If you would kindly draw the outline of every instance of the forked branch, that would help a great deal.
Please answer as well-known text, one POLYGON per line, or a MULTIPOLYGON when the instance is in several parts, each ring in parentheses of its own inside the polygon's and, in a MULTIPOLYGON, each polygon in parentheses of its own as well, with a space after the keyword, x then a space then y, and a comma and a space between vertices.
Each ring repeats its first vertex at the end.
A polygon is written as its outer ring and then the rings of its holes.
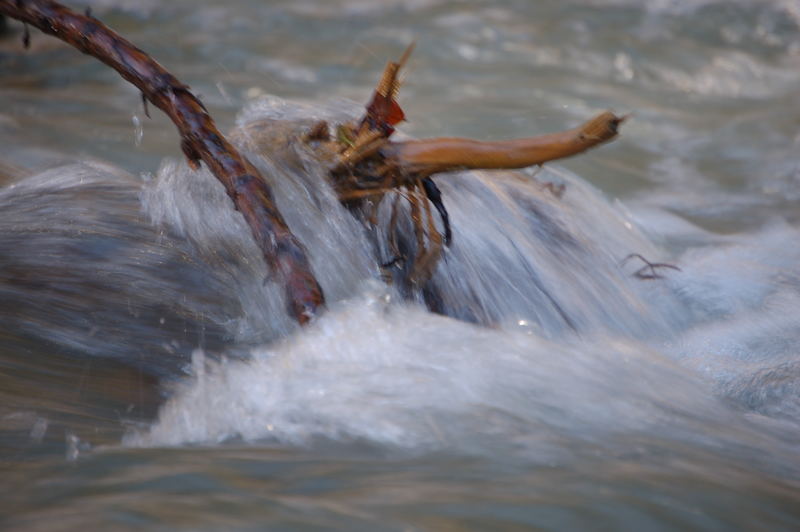
MULTIPOLYGON (((449 219, 439 189, 431 178, 433 174, 464 169, 498 169, 521 168, 575 155, 614 138, 624 118, 607 111, 572 130, 530 138, 495 142, 485 142, 460 138, 439 138, 400 142, 390 140, 396 125, 406 118, 396 99, 400 84, 399 75, 413 48, 412 44, 397 62, 388 63, 363 117, 357 122, 338 125, 332 135, 326 122, 317 123, 302 140, 322 149, 336 161, 330 172, 331 180, 342 202, 355 206, 367 203, 377 206, 386 193, 397 190, 408 200, 417 246, 411 279, 423 282, 432 274, 443 246, 451 242, 449 219), (435 207, 444 227, 444 237, 439 233, 433 220, 431 204, 435 207)), ((250 227, 267 263, 284 285, 291 312, 298 321, 305 323, 324 303, 322 291, 312 273, 304 250, 292 234, 275 206, 266 182, 255 167, 235 150, 217 129, 201 102, 180 82, 150 57, 91 16, 77 14, 52 0, 0 0, 0 15, 7 15, 55 36, 112 67, 142 91, 143 98, 163 110, 179 128, 182 150, 195 169, 202 160, 221 182, 250 227)))
POLYGON ((324 304, 323 293, 312 272, 304 249, 291 232, 275 205, 268 185, 257 169, 231 145, 219 131, 203 105, 189 89, 144 52, 91 16, 79 14, 52 0, 0 0, 0 13, 29 24, 68 43, 82 52, 93 56, 114 69, 124 78, 142 91, 142 96, 166 113, 177 127, 181 137, 181 147, 193 168, 197 168, 201 160, 225 187, 226 191, 246 220, 267 264, 284 287, 290 312, 299 323, 306 323, 324 304))
POLYGON ((578 154, 615 138, 621 125, 627 118, 608 111, 599 114, 582 125, 571 130, 523 139, 487 142, 463 138, 437 138, 396 142, 390 139, 395 126, 406 117, 396 100, 399 87, 399 75, 413 48, 412 44, 398 61, 387 64, 364 116, 355 124, 341 124, 336 127, 336 135, 331 137, 326 123, 318 123, 305 138, 306 142, 317 143, 327 152, 337 154, 336 163, 331 170, 331 179, 341 201, 354 206, 370 202, 374 206, 380 203, 385 194, 398 190, 408 200, 417 246, 411 280, 420 283, 431 275, 441 250, 441 242, 449 246, 452 236, 449 218, 439 191, 432 179, 433 174, 468 169, 516 169, 536 165, 578 154), (426 199, 433 204, 440 216, 444 231, 443 239, 429 215, 426 223, 420 213, 431 213, 426 199), (418 191, 424 191, 425 199, 419 197, 418 191), (419 201, 425 202, 421 211, 419 201))

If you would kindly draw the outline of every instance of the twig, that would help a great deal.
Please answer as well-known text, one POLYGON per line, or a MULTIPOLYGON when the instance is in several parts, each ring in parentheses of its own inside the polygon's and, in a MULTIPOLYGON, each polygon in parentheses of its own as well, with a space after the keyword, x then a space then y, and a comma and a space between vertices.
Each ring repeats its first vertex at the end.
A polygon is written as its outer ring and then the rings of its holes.
POLYGON ((663 263, 652 263, 639 253, 628 254, 621 262, 621 265, 623 265, 633 258, 637 258, 645 264, 633 274, 636 277, 643 280, 650 280, 661 279, 664 277, 658 273, 657 274, 656 268, 668 268, 678 271, 682 271, 679 267, 671 264, 663 263))
POLYGON ((144 52, 91 16, 80 15, 52 0, 0 0, 0 13, 29 24, 68 43, 82 52, 93 56, 119 72, 121 76, 141 90, 144 100, 148 100, 167 114, 179 130, 183 152, 195 169, 202 160, 221 183, 247 222, 267 264, 283 284, 290 312, 299 323, 306 323, 324 304, 323 293, 312 272, 304 249, 291 232, 274 204, 270 189, 258 170, 232 146, 218 130, 202 104, 189 89, 144 52))

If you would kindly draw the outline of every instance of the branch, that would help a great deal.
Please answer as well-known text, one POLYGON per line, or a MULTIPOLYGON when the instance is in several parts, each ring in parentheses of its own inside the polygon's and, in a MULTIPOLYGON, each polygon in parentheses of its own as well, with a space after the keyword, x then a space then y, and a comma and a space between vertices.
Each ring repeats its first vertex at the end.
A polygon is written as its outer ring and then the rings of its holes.
POLYGON ((394 157, 398 166, 410 173, 430 174, 463 169, 512 169, 523 168, 578 154, 613 139, 617 135, 619 125, 627 118, 617 116, 606 110, 579 127, 567 131, 534 137, 505 141, 485 142, 463 138, 438 138, 388 143, 384 151, 387 156, 394 157))
POLYGON ((388 63, 363 117, 356 126, 345 124, 339 126, 334 151, 338 152, 338 163, 331 170, 339 195, 347 201, 353 194, 353 189, 373 188, 377 185, 385 189, 401 187, 434 174, 465 169, 516 169, 536 165, 578 154, 616 138, 620 126, 627 118, 608 111, 599 114, 579 127, 567 131, 523 139, 487 142, 463 138, 436 138, 397 142, 390 140, 395 125, 406 118, 396 99, 399 87, 399 74, 413 49, 413 44, 408 47, 399 61, 388 63), (374 177, 377 169, 388 178, 376 185, 374 177), (368 179, 360 179, 360 170, 367 170, 368 179))
POLYGON ((274 204, 270 189, 258 170, 231 145, 218 130, 202 103, 191 93, 189 89, 144 52, 91 16, 78 14, 52 0, 0 0, 0 13, 29 24, 68 43, 82 52, 93 56, 114 69, 124 78, 142 91, 142 96, 166 113, 177 127, 181 137, 181 147, 193 168, 198 169, 201 160, 222 184, 249 226, 267 264, 283 284, 290 312, 299 323, 306 323, 324 304, 323 293, 312 272, 304 249, 291 232, 274 204))
MULTIPOLYGON (((353 208, 367 204, 377 205, 388 192, 405 189, 416 238, 416 257, 412 267, 411 280, 419 282, 429 278, 441 252, 441 242, 448 246, 453 238, 449 217, 438 188, 431 178, 434 174, 465 169, 513 169, 527 167, 578 154, 616 138, 620 124, 628 117, 619 117, 609 111, 601 113, 575 129, 536 137, 496 142, 485 142, 462 138, 437 138, 397 142, 390 140, 396 125, 406 118, 396 99, 400 84, 399 75, 413 48, 413 43, 398 61, 387 64, 364 115, 359 122, 337 125, 335 138, 331 138, 327 123, 317 123, 304 139, 325 152, 335 154, 335 162, 330 171, 331 180, 340 200, 353 208), (444 239, 432 222, 429 204, 416 196, 417 189, 422 189, 439 214, 444 231, 444 239), (421 219, 419 201, 423 201, 428 224, 421 219)), ((390 231, 394 231, 396 218, 393 214, 390 231)))

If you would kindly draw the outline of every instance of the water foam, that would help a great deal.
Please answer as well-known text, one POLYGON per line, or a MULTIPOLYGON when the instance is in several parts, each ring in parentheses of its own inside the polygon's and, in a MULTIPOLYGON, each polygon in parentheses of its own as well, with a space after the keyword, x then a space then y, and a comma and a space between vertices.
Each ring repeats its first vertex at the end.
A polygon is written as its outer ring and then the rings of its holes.
POLYGON ((383 447, 422 453, 438 449, 485 453, 511 452, 549 463, 567 460, 577 452, 618 452, 619 442, 674 442, 721 450, 730 441, 739 446, 758 446, 766 436, 750 422, 718 401, 697 377, 668 356, 628 340, 609 338, 558 344, 529 333, 484 328, 433 314, 413 305, 394 303, 378 284, 372 284, 366 294, 333 309, 312 326, 277 345, 254 350, 252 360, 196 363, 195 376, 179 385, 151 428, 127 435, 125 445, 150 447, 222 442, 236 439, 308 446, 320 440, 365 441, 383 447))
MULTIPOLYGON (((375 260, 367 233, 340 207, 324 182, 323 170, 299 148, 288 159, 269 154, 252 154, 273 182, 279 203, 291 204, 287 221, 309 246, 313 264, 326 289, 335 292, 332 308, 312 326, 254 350, 249 361, 197 362, 193 377, 180 384, 150 429, 127 435, 126 445, 155 446, 221 442, 233 439, 307 445, 321 439, 368 442, 400 449, 521 450, 528 454, 555 459, 582 447, 613 449, 619 438, 695 444, 714 449, 761 445, 770 430, 740 409, 787 419, 795 411, 793 371, 796 355, 789 349, 799 329, 788 316, 800 301, 794 269, 800 264, 800 253, 782 244, 797 237, 795 229, 778 224, 759 233, 724 238, 682 225, 660 236, 667 243, 679 233, 687 249, 677 261, 682 271, 668 270, 664 279, 638 281, 620 261, 627 253, 642 253, 656 261, 666 254, 643 235, 659 233, 659 227, 638 228, 622 204, 610 202, 576 175, 557 168, 547 169, 537 179, 567 184, 565 197, 556 198, 535 181, 518 174, 463 174, 438 179, 452 220, 456 238, 435 272, 429 288, 437 291, 444 313, 482 326, 428 312, 414 295, 399 303, 396 290, 367 278, 376 276, 368 264, 375 260)), ((209 198, 187 188, 183 199, 161 203, 173 187, 189 187, 184 170, 167 169, 148 209, 211 250, 220 241, 238 241, 216 222, 234 214, 218 185, 210 184, 221 218, 207 217, 209 198)), ((258 119, 309 120, 329 112, 270 98, 254 102, 239 125, 258 119)), ((379 212, 376 253, 386 255, 387 207, 379 212)), ((283 312, 268 309, 248 316, 265 320, 252 328, 267 327, 283 312)), ((238 237, 245 255, 256 253, 252 245, 238 237)))

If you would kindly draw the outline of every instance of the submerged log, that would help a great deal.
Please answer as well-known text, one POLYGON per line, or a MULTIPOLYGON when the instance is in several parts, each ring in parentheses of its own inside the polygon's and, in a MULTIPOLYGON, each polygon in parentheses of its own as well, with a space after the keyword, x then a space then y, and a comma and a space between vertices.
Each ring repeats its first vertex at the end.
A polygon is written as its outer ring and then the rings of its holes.
POLYGON ((218 130, 202 103, 188 88, 148 55, 89 14, 79 14, 54 1, 48 0, 0 0, 0 14, 22 21, 64 41, 86 54, 93 56, 114 69, 125 79, 141 90, 144 103, 149 101, 166 113, 177 127, 181 137, 181 147, 193 168, 198 168, 201 160, 222 184, 248 224, 269 268, 277 275, 277 281, 283 284, 290 313, 301 324, 309 321, 325 303, 323 293, 312 272, 305 250, 289 229, 275 205, 268 184, 256 168, 232 146, 218 130))

